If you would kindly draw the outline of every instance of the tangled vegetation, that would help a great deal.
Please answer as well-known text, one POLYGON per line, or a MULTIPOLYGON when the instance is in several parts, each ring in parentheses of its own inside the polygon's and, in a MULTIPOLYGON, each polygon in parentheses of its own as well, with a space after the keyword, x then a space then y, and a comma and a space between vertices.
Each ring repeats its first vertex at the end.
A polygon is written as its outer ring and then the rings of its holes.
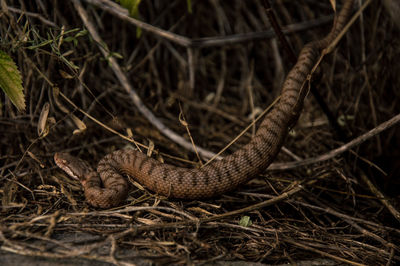
POLYGON ((86 203, 80 184, 55 167, 52 156, 59 151, 68 151, 95 165, 104 155, 127 146, 138 147, 159 160, 185 167, 197 167, 234 140, 233 144, 220 156, 231 153, 249 141, 257 126, 253 121, 279 94, 284 77, 294 64, 289 50, 277 39, 264 5, 270 2, 277 23, 295 54, 308 42, 329 33, 333 16, 331 1, 218 1, 141 1, 134 20, 123 7, 109 0, 27 1, 1 1, 0 28, 0 50, 11 58, 21 74, 26 104, 26 111, 19 111, 5 94, 1 93, 0 124, 0 147, 1 209, 0 224, 1 262, 43 261, 56 263, 152 264, 196 264, 229 263, 241 261, 271 264, 296 263, 374 265, 394 265, 400 262, 400 144, 400 132, 397 124, 400 114, 400 46, 398 17, 389 15, 397 7, 395 1, 362 1, 365 9, 356 1, 354 22, 335 49, 324 57, 313 77, 302 115, 288 137, 274 164, 265 173, 234 191, 209 200, 185 201, 160 197, 131 180, 132 190, 123 206, 107 210, 95 209, 86 203), (234 139, 249 125, 250 129, 240 138, 234 139), (171 140, 171 133, 181 138, 171 140), (164 124, 170 131, 161 130, 164 124), (191 151, 194 145, 199 154, 191 151))

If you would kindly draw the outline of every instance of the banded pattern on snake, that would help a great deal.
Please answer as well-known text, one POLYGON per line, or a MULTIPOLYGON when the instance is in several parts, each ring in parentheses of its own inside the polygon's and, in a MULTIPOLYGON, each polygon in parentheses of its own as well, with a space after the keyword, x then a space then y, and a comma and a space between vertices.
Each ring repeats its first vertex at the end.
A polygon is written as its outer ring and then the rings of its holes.
POLYGON ((87 202, 93 206, 103 208, 117 206, 126 199, 130 187, 122 174, 129 175, 150 190, 169 197, 186 199, 205 198, 216 196, 231 190, 253 178, 267 168, 277 155, 289 130, 296 122, 300 114, 307 91, 304 85, 311 70, 323 49, 335 38, 345 25, 351 12, 354 0, 345 0, 342 9, 336 17, 331 31, 325 38, 308 43, 301 51, 297 62, 285 79, 279 101, 267 115, 261 123, 255 135, 249 143, 230 155, 218 161, 214 161, 202 168, 196 169, 189 169, 161 163, 137 151, 129 150, 119 150, 105 156, 98 164, 96 173, 88 163, 67 153, 55 153, 54 158, 57 165, 71 176, 81 181, 87 202))

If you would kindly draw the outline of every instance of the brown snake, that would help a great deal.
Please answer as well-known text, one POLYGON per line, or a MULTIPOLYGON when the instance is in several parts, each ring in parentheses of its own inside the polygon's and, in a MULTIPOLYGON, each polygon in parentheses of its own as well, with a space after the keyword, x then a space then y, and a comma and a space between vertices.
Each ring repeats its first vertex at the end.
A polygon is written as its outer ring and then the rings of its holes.
POLYGON ((137 151, 129 150, 119 150, 105 156, 99 163, 96 172, 84 161, 66 153, 55 153, 54 158, 57 165, 71 176, 81 181, 87 202, 95 207, 106 208, 116 206, 126 199, 130 187, 122 174, 128 174, 147 188, 161 195, 176 198, 188 199, 213 197, 234 189, 239 185, 246 182, 265 170, 277 155, 289 130, 296 122, 300 114, 307 91, 305 84, 312 69, 322 50, 335 38, 345 25, 352 10, 353 0, 345 0, 342 9, 336 17, 331 31, 325 38, 306 44, 301 51, 297 62, 288 74, 283 86, 279 101, 267 115, 261 123, 255 135, 247 145, 221 160, 212 162, 204 167, 196 169, 189 169, 161 163, 137 151))

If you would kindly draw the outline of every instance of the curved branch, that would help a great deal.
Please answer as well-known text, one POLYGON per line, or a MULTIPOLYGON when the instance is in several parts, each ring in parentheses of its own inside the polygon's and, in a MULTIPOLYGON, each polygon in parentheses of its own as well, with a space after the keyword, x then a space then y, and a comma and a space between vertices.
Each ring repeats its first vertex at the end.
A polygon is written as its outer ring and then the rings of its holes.
MULTIPOLYGON (((98 47, 102 53, 105 58, 108 58, 108 62, 123 87, 135 105, 142 114, 159 130, 165 135, 172 140, 183 147, 191 151, 194 151, 194 148, 192 144, 166 126, 145 106, 137 93, 128 80, 126 76, 122 71, 119 65, 114 57, 110 56, 110 53, 107 48, 103 45, 104 43, 101 38, 97 31, 89 19, 88 15, 87 13, 78 0, 72 0, 73 3, 81 18, 89 32, 98 45, 98 47)), ((215 154, 212 152, 200 147, 196 146, 197 152, 202 156, 206 158, 212 158, 215 154)))

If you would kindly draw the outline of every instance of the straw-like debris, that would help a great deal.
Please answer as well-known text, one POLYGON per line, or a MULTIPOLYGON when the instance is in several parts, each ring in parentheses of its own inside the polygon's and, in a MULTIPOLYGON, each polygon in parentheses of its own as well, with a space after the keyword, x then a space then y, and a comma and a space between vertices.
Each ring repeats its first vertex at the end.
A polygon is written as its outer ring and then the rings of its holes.
MULTIPOLYGON (((106 154, 121 148, 138 148, 160 160, 180 166, 198 167, 224 147, 272 103, 279 94, 284 77, 293 64, 291 49, 297 54, 306 42, 320 38, 329 32, 333 16, 331 1, 270 1, 275 16, 268 16, 263 1, 141 1, 137 20, 130 17, 128 11, 110 0, 26 1, 0 1, 0 49, 10 55, 21 72, 27 108, 25 113, 18 112, 3 92, 0 111, 0 175, 1 181, 0 264, 20 262, 24 260, 59 263, 150 264, 205 264, 241 261, 271 264, 295 263, 316 264, 393 265, 400 262, 400 133, 398 125, 400 118, 400 43, 397 16, 389 16, 397 1, 363 1, 365 9, 357 3, 354 14, 356 20, 332 53, 324 57, 313 77, 310 91, 300 120, 291 132, 275 162, 265 173, 234 191, 213 199, 188 201, 163 198, 142 187, 131 178, 132 189, 124 206, 107 210, 95 209, 86 203, 80 184, 55 166, 53 156, 55 152, 68 151, 94 165, 106 154), (284 34, 290 48, 275 38, 274 30, 284 34), (274 29, 270 26, 272 18, 279 26, 274 29)), ((224 156, 248 142, 257 126, 255 122, 252 127, 220 156, 224 156)))

